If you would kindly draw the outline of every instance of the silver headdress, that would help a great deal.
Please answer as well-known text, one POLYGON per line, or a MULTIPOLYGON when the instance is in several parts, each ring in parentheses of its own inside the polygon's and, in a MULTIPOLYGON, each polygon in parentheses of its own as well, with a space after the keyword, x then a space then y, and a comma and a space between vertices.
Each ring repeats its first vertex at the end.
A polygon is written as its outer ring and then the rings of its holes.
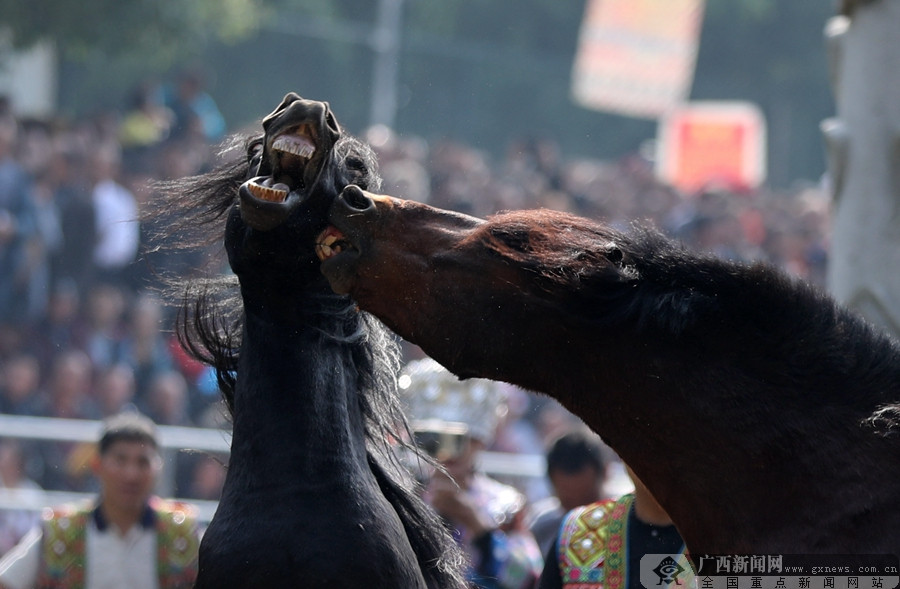
POLYGON ((461 380, 430 358, 410 362, 401 373, 399 384, 407 416, 412 423, 413 429, 464 429, 468 435, 489 444, 492 440, 498 423, 507 413, 506 396, 503 383, 482 379, 461 380))

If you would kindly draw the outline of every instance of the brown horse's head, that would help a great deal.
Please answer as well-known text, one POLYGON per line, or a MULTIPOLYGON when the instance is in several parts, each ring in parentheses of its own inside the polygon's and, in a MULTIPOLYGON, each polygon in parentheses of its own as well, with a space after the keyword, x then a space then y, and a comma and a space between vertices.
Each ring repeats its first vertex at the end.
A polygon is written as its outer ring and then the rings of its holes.
POLYGON ((466 272, 477 269, 452 263, 453 254, 484 221, 464 215, 437 209, 420 203, 370 193, 349 185, 332 204, 329 219, 332 225, 319 235, 316 247, 322 270, 335 292, 351 295, 363 309, 371 311, 404 337, 412 335, 404 326, 408 320, 414 322, 414 314, 431 312, 431 298, 427 294, 442 291, 445 280, 453 281, 463 279, 466 272), (434 264, 440 264, 445 273, 433 274, 434 264))
MULTIPOLYGON (((604 227, 552 211, 515 211, 484 220, 414 202, 370 193, 349 185, 333 203, 328 217, 332 225, 320 234, 316 245, 322 271, 336 292, 350 295, 362 309, 371 312, 401 336, 421 346, 430 355, 460 375, 496 377, 499 372, 482 370, 496 354, 487 348, 510 349, 528 326, 536 330, 533 314, 543 308, 548 332, 554 332, 567 320, 576 321, 580 303, 577 299, 587 274, 614 285, 627 278, 616 239, 604 227)), ((509 362, 528 361, 523 339, 522 356, 511 354, 509 362)))

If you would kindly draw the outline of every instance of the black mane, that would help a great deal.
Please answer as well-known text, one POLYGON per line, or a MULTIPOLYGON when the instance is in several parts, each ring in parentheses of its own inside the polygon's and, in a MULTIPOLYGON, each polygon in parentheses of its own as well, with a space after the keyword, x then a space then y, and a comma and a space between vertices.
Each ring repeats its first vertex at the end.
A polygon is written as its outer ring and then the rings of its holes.
POLYGON ((900 433, 900 404, 888 395, 900 380, 900 348, 889 336, 839 304, 815 286, 791 278, 767 263, 743 264, 689 251, 654 230, 635 224, 627 234, 567 213, 542 210, 491 217, 485 242, 498 254, 531 271, 551 302, 566 298, 573 325, 590 325, 613 332, 624 329, 653 338, 694 344, 699 358, 710 347, 736 342, 766 352, 754 359, 758 374, 775 375, 786 390, 801 388, 822 398, 841 399, 848 390, 863 390, 873 398, 853 401, 878 405, 880 410, 864 418, 868 425, 886 436, 900 433), (869 382, 846 382, 847 375, 861 376, 869 382), (798 342, 816 342, 805 355, 798 342), (828 362, 820 362, 824 349, 828 354, 828 362), (560 234, 565 238, 545 239, 560 234))

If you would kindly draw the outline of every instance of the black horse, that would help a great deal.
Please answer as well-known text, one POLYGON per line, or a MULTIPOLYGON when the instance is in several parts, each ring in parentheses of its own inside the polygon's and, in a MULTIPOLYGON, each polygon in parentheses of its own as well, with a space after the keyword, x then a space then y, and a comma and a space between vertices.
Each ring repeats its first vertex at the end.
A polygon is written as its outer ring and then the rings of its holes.
POLYGON ((219 507, 201 543, 198 588, 294 587, 411 588, 462 587, 461 552, 436 515, 418 498, 412 479, 399 464, 390 443, 403 437, 394 431, 405 426, 394 386, 399 357, 394 339, 378 321, 358 310, 348 298, 334 295, 320 273, 313 240, 326 226, 325 216, 334 198, 349 184, 372 189, 380 183, 372 150, 343 131, 326 103, 311 101, 290 93, 263 122, 264 135, 246 141, 246 155, 210 173, 167 184, 165 207, 180 206, 182 227, 225 225, 224 247, 236 278, 195 282, 185 297, 178 332, 189 352, 214 366, 234 423, 230 464, 219 507))

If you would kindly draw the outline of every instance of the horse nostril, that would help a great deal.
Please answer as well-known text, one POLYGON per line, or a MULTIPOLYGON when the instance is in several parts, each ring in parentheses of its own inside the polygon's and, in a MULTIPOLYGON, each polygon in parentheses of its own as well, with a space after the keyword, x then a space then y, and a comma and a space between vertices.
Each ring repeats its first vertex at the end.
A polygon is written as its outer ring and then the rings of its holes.
POLYGON ((357 186, 353 185, 348 185, 342 192, 342 198, 349 207, 360 211, 368 209, 373 205, 372 201, 364 191, 357 186))

